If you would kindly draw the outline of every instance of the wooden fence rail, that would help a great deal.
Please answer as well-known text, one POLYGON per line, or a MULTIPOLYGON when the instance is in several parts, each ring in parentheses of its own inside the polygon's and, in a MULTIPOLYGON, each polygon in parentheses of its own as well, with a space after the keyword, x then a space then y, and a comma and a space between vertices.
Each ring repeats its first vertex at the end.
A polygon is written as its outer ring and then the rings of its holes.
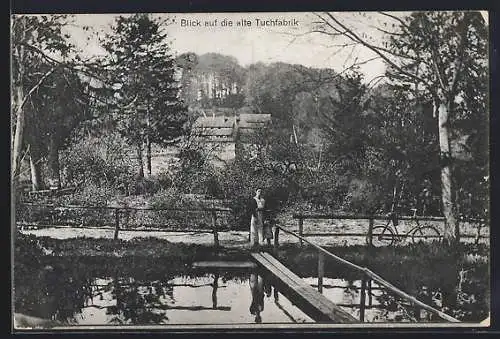
POLYGON ((47 204, 21 203, 20 206, 29 206, 60 211, 69 210, 106 210, 112 212, 114 216, 114 233, 113 237, 116 241, 119 237, 120 227, 120 212, 141 211, 165 211, 188 212, 209 212, 211 220, 211 227, 209 231, 214 233, 214 246, 219 248, 219 243, 217 221, 217 212, 231 212, 232 210, 228 208, 218 207, 192 208, 187 209, 177 208, 142 208, 120 207, 105 206, 105 207, 70 205, 62 206, 47 204))
MULTIPOLYGON (((399 289, 368 268, 360 266, 342 258, 326 250, 320 246, 293 232, 285 229, 275 224, 274 241, 275 249, 277 249, 279 245, 279 236, 280 230, 295 237, 317 249, 318 253, 318 290, 322 290, 322 283, 324 271, 324 261, 323 256, 326 256, 353 269, 363 274, 363 281, 367 278, 375 281, 393 293, 411 302, 412 304, 437 315, 443 319, 452 322, 460 322, 458 319, 454 318, 443 312, 418 300, 414 297, 399 289)), ((361 295, 365 294, 364 290, 367 286, 362 281, 362 290, 361 295)), ((362 296, 362 302, 365 303, 365 298, 362 296)), ((364 318, 364 311, 362 315, 364 318)))
MULTIPOLYGON (((366 236, 368 244, 372 244, 372 231, 374 226, 375 220, 383 220, 387 221, 393 219, 393 217, 389 215, 358 215, 336 214, 324 214, 302 213, 296 213, 292 215, 293 219, 298 220, 298 235, 301 237, 312 236, 340 236, 344 237, 357 236, 366 236), (308 219, 313 220, 327 219, 325 220, 369 220, 367 233, 341 232, 304 233, 304 220, 308 219)), ((477 243, 480 238, 489 238, 489 235, 482 235, 481 231, 484 227, 485 219, 468 218, 459 220, 459 222, 463 222, 478 223, 479 226, 476 229, 476 234, 461 234, 461 238, 475 238, 477 243)), ((422 216, 397 216, 397 220, 408 221, 434 221, 445 222, 445 217, 434 217, 430 216, 426 217, 422 216)), ((405 238, 406 237, 412 237, 412 234, 401 234, 403 233, 397 235, 397 237, 405 238)), ((302 247, 303 245, 303 241, 300 237, 299 242, 302 247)))

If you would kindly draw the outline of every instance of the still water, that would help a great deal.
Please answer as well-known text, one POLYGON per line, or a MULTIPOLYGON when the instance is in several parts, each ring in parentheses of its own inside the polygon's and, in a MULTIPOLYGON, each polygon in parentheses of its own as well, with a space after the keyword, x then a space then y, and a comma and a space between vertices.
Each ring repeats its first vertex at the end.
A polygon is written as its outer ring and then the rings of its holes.
MULTIPOLYGON (((195 324, 245 324, 314 323, 313 319, 306 314, 283 293, 279 285, 264 273, 256 270, 238 271, 207 271, 191 270, 181 273, 131 274, 127 276, 120 275, 119 270, 92 271, 83 266, 75 267, 48 265, 34 272, 19 273, 22 277, 15 283, 15 312, 36 317, 55 320, 64 325, 110 325, 195 324)), ((440 321, 440 319, 415 308, 406 302, 392 295, 386 290, 372 281, 361 287, 362 281, 337 278, 323 278, 323 294, 361 322, 415 322, 440 321), (362 293, 365 300, 362 307, 362 293)), ((317 278, 303 278, 313 287, 317 286, 317 278)))
POLYGON ((178 276, 167 281, 136 281, 132 279, 115 281, 111 278, 97 279, 93 281, 91 294, 85 299, 84 306, 74 317, 76 324, 85 325, 118 324, 217 324, 238 323, 245 324, 257 322, 266 323, 294 323, 313 322, 310 318, 302 312, 281 294, 272 295, 272 287, 268 285, 260 300, 258 295, 253 295, 251 291, 256 288, 252 282, 256 279, 256 275, 251 275, 247 278, 222 278, 215 274, 206 273, 196 277, 178 276))
POLYGON ((26 279, 24 283, 16 284, 15 299, 16 299, 15 312, 36 317, 55 320, 64 325, 135 325, 168 324, 236 324, 267 323, 297 323, 314 322, 259 273, 255 272, 210 272, 194 271, 187 274, 176 274, 159 279, 113 276, 88 277, 59 275, 52 267, 45 267, 38 275, 40 279, 26 279))

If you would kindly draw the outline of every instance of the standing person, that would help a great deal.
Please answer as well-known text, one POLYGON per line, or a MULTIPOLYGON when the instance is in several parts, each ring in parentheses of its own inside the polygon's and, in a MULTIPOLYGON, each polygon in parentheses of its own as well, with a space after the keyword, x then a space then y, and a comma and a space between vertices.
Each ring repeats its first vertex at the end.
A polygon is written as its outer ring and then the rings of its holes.
POLYGON ((251 214, 250 231, 250 239, 251 245, 256 247, 263 242, 264 233, 263 217, 263 213, 265 205, 265 201, 261 195, 261 189, 258 187, 250 205, 251 214))

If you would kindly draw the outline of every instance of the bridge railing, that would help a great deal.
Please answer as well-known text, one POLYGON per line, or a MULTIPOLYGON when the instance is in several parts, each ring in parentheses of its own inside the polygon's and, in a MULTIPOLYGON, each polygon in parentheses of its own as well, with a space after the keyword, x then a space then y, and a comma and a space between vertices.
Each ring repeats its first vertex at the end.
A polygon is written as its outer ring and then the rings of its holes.
MULTIPOLYGON (((371 244, 372 231, 376 222, 386 222, 392 219, 392 217, 385 215, 358 215, 336 214, 302 213, 295 213, 291 217, 298 222, 298 235, 302 237, 330 236, 347 237, 366 237, 368 244, 371 244), (304 220, 360 220, 369 221, 365 232, 304 232, 304 220)), ((475 234, 471 233, 470 226, 467 232, 461 232, 461 238, 474 238, 477 244, 480 239, 488 239, 490 234, 482 234, 481 232, 487 230, 484 219, 466 218, 462 218, 458 221, 463 225, 468 224, 474 224, 475 234)), ((421 216, 398 216, 397 221, 419 221, 427 221, 443 223, 445 222, 445 217, 421 216)), ((411 235, 400 231, 398 237, 410 237, 411 235)), ((300 245, 303 246, 303 241, 300 239, 300 245)))
POLYGON ((286 233, 295 237, 301 241, 301 243, 307 243, 318 251, 318 264, 317 268, 318 280, 318 291, 322 294, 323 286, 323 281, 325 270, 325 257, 326 257, 344 265, 362 274, 363 276, 361 287, 360 300, 360 321, 364 323, 364 314, 366 299, 366 290, 368 287, 368 281, 372 280, 383 286, 388 290, 402 298, 408 300, 412 304, 431 313, 438 315, 441 318, 450 322, 460 322, 459 320, 435 308, 420 301, 414 297, 401 290, 377 274, 366 267, 360 266, 338 256, 328 251, 322 247, 297 234, 278 225, 275 225, 274 232, 274 247, 276 251, 279 246, 279 235, 280 231, 286 233))
POLYGON ((61 206, 46 204, 21 203, 16 205, 15 216, 16 224, 19 228, 30 227, 45 228, 54 227, 107 228, 114 229, 114 239, 119 239, 119 231, 141 231, 148 232, 155 231, 213 233, 215 247, 219 246, 218 232, 229 228, 231 221, 231 209, 222 207, 158 208, 105 207, 83 206, 61 206))

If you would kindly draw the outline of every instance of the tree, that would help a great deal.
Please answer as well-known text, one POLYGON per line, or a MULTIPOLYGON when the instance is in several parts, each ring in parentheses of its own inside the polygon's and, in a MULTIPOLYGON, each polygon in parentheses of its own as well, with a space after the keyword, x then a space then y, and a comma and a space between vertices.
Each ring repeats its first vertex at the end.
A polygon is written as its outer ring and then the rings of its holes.
POLYGON ((60 174, 59 151, 71 141, 71 136, 76 127, 83 121, 91 118, 89 107, 90 103, 86 87, 74 70, 67 68, 58 68, 51 77, 44 82, 31 97, 27 110, 27 121, 26 140, 30 146, 30 153, 33 188, 38 190, 43 184, 43 177, 41 179, 39 166, 43 158, 47 158, 48 177, 50 186, 59 187, 61 183, 60 174))
MULTIPOLYGON (((68 62, 57 61, 51 54, 63 58, 67 57, 72 49, 72 45, 67 40, 68 36, 62 33, 62 27, 66 24, 68 17, 64 15, 54 15, 52 16, 13 16, 11 23, 12 77, 12 89, 13 108, 11 117, 12 125, 12 168, 11 173, 13 184, 16 185, 19 175, 23 146, 26 146, 24 141, 26 122, 26 105, 38 88, 59 68, 65 67, 68 62), (41 69, 41 65, 49 65, 46 69, 41 69)), ((32 159, 33 169, 37 160, 32 159)))
POLYGON ((317 14, 321 22, 318 31, 333 37, 347 37, 350 41, 369 49, 386 62, 389 68, 388 77, 403 85, 410 86, 419 97, 427 96, 431 98, 437 118, 440 153, 441 181, 441 191, 443 210, 446 221, 444 240, 449 243, 459 241, 460 236, 458 224, 452 172, 453 159, 451 150, 452 128, 451 124, 459 103, 468 99, 466 93, 472 79, 479 77, 485 78, 487 71, 487 30, 482 16, 476 12, 417 12, 405 17, 401 17, 386 13, 379 13, 380 16, 392 20, 392 26, 398 29, 389 31, 386 25, 376 29, 390 36, 387 46, 376 44, 365 37, 367 33, 361 33, 330 13, 317 14))
POLYGON ((59 149, 67 143, 74 128, 84 120, 90 117, 89 84, 82 76, 86 73, 98 78, 98 74, 92 71, 90 60, 82 60, 80 53, 69 41, 69 35, 64 32, 64 27, 71 22, 72 17, 66 15, 34 16, 13 16, 12 23, 12 77, 14 109, 13 113, 12 176, 15 184, 19 175, 21 160, 20 154, 23 149, 25 155, 29 155, 32 184, 34 190, 42 188, 44 183, 42 176, 41 166, 44 160, 48 161, 50 186, 60 187, 59 160, 59 149))
POLYGON ((110 78, 115 83, 117 107, 115 109, 119 131, 136 147, 139 164, 139 175, 144 177, 143 154, 143 145, 146 146, 147 171, 151 176, 151 143, 165 145, 176 141, 183 133, 183 127, 187 117, 185 109, 178 97, 179 90, 175 76, 175 66, 167 39, 167 35, 163 30, 163 23, 146 14, 136 14, 128 17, 121 16, 116 19, 112 34, 107 35, 103 45, 109 56, 109 65, 110 78))
POLYGON ((236 109, 242 106, 244 97, 242 91, 244 82, 245 72, 244 68, 239 65, 236 58, 223 55, 216 53, 208 53, 199 56, 193 53, 184 53, 177 58, 177 65, 181 68, 182 72, 181 85, 182 83, 181 96, 183 100, 191 109, 203 111, 204 108, 223 107, 236 109))

